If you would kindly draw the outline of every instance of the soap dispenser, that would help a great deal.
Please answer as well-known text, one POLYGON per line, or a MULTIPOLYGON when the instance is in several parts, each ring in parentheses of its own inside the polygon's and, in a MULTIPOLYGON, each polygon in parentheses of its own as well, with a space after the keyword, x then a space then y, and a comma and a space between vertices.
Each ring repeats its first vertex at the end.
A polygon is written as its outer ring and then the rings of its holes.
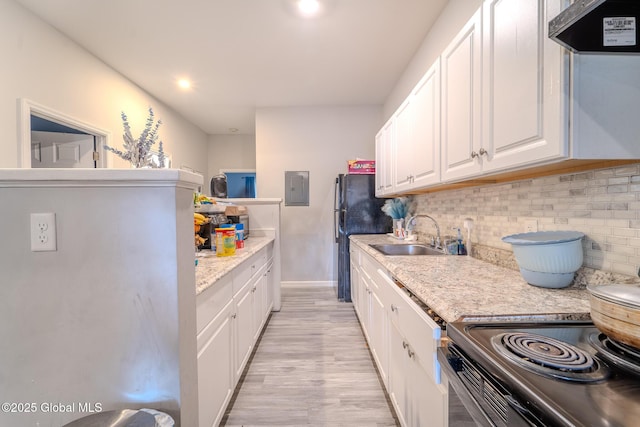
POLYGON ((457 232, 457 255, 466 255, 467 253, 463 240, 460 228, 454 227, 454 228, 457 232))

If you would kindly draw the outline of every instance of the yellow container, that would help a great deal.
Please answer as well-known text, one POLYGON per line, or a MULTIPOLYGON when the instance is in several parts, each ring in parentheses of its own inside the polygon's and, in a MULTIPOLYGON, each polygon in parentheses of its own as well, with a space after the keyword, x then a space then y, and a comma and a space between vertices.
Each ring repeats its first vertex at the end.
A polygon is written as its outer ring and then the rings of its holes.
POLYGON ((236 241, 235 243, 236 235, 235 228, 215 228, 216 244, 216 255, 221 257, 224 256, 231 256, 235 254, 236 250, 236 241))

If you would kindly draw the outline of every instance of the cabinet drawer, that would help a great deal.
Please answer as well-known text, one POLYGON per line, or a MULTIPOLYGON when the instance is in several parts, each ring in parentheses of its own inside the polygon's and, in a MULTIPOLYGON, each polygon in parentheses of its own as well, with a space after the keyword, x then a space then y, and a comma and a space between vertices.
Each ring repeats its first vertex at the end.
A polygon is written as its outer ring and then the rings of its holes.
POLYGON ((389 293, 388 291, 390 316, 391 321, 395 323, 399 330, 406 340, 409 346, 408 351, 413 352, 415 358, 423 367, 432 379, 438 384, 440 383, 440 368, 436 357, 436 353, 439 341, 441 337, 441 329, 433 320, 410 300, 408 296, 389 279, 388 280, 393 287, 389 293))
POLYGON ((358 266, 358 268, 361 264, 361 251, 355 244, 351 243, 350 244, 349 254, 350 256, 350 262, 358 266))
POLYGON ((197 334, 199 334, 208 323, 212 321, 226 304, 232 300, 232 280, 231 275, 225 275, 208 288, 197 297, 196 308, 197 334))
POLYGON ((365 253, 362 253, 360 260, 360 264, 364 270, 366 270, 370 276, 373 276, 373 273, 377 271, 380 267, 380 263, 376 261, 369 255, 365 253))
POLYGON ((233 294, 235 295, 258 271, 259 267, 266 262, 266 250, 263 249, 246 260, 233 270, 233 294))

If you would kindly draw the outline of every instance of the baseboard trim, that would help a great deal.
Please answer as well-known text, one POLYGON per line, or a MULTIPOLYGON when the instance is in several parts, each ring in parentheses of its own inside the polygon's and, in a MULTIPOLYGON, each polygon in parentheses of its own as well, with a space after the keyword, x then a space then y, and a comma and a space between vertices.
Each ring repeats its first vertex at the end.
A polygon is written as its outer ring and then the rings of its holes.
POLYGON ((317 287, 337 287, 337 281, 281 281, 281 286, 284 287, 312 287, 310 286, 317 287))

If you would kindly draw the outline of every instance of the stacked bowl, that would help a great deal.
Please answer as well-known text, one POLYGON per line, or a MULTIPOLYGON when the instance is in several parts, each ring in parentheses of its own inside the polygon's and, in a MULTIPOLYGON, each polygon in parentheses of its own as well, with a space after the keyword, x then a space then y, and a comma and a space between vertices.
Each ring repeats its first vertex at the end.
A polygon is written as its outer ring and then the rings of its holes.
POLYGON ((585 234, 575 231, 543 231, 517 234, 502 237, 503 241, 512 245, 513 251, 522 276, 530 285, 549 288, 561 288, 569 286, 573 280, 576 271, 581 267, 583 260, 582 239, 585 234))

